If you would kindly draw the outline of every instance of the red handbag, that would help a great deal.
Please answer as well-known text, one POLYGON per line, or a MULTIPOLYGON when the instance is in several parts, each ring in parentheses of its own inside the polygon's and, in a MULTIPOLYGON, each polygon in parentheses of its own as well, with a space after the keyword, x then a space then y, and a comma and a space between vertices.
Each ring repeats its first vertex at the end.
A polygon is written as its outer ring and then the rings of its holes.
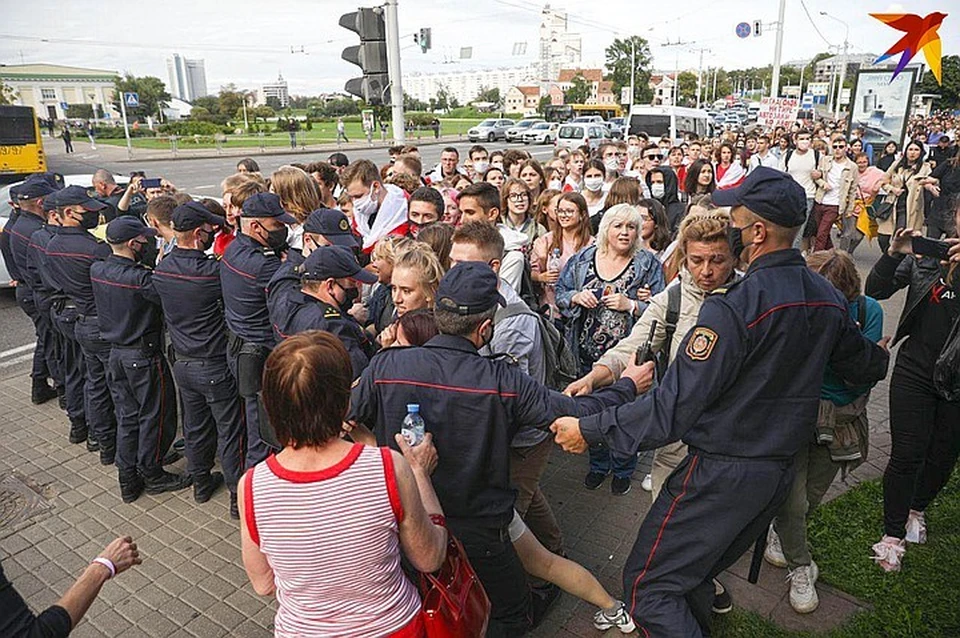
POLYGON ((453 535, 448 533, 447 554, 441 569, 433 574, 421 573, 420 586, 422 601, 422 616, 427 638, 481 638, 486 634, 491 605, 480 581, 470 563, 462 545, 453 535))

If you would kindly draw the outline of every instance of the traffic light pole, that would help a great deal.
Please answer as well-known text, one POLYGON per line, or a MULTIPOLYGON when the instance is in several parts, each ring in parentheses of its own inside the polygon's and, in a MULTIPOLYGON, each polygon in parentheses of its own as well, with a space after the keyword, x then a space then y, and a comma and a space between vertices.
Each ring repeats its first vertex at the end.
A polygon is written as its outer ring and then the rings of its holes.
POLYGON ((392 122, 393 134, 395 145, 405 142, 405 125, 403 107, 403 91, 401 77, 400 48, 397 0, 386 0, 384 16, 385 21, 388 69, 390 81, 390 99, 392 114, 392 122))

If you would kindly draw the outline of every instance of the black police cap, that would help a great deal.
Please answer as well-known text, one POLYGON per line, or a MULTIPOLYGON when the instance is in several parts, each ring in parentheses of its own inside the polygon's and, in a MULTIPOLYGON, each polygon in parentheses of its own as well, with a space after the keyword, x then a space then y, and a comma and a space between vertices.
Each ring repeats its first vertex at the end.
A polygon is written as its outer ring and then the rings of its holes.
POLYGON ((225 223, 225 219, 208 211, 203 205, 195 201, 191 201, 180 205, 175 208, 172 214, 172 226, 175 231, 183 232, 193 230, 207 223, 216 226, 223 226, 225 223))
POLYGON ((479 314, 497 305, 506 306, 506 302, 498 290, 499 279, 488 264, 483 262, 461 262, 449 270, 440 281, 437 293, 436 307, 461 315, 479 314))
POLYGON ((804 189, 787 173, 771 168, 762 166, 753 170, 746 178, 739 187, 714 191, 712 195, 712 202, 719 206, 735 206, 742 205, 758 216, 782 227, 793 228, 804 224, 806 220, 806 195, 804 189))
POLYGON ((79 186, 69 186, 58 192, 58 206, 81 205, 85 210, 92 211, 98 211, 107 207, 106 204, 90 196, 86 188, 79 186))
POLYGON ((323 235, 331 244, 353 248, 358 246, 358 241, 351 229, 349 220, 340 210, 322 208, 312 212, 303 225, 303 231, 306 233, 323 235))
POLYGON ((296 218, 284 210, 281 204, 279 197, 273 193, 257 193, 245 200, 243 204, 241 216, 245 218, 274 218, 284 223, 289 224, 296 223, 296 218))
POLYGON ((131 216, 124 215, 116 218, 107 224, 105 237, 108 243, 114 244, 123 243, 140 236, 144 236, 150 238, 155 237, 157 233, 156 229, 146 226, 139 218, 131 216))
POLYGON ((30 200, 44 197, 60 189, 60 187, 56 186, 40 174, 32 175, 17 188, 17 197, 21 200, 30 200))
POLYGON ((376 275, 362 268, 353 252, 349 248, 341 246, 324 246, 315 250, 308 255, 300 267, 301 275, 303 279, 320 281, 332 278, 337 279, 350 278, 370 285, 377 281, 376 275))

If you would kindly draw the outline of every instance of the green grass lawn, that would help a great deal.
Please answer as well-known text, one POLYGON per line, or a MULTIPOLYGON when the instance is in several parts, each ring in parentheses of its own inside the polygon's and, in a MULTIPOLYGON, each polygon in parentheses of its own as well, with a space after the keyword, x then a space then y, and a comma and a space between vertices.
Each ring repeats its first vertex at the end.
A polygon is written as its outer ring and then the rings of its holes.
MULTIPOLYGON (((854 617, 843 626, 824 635, 834 638, 941 638, 960 636, 960 473, 955 472, 952 479, 927 512, 929 535, 927 545, 908 545, 902 572, 889 574, 883 572, 871 559, 871 547, 880 537, 882 530, 882 487, 878 481, 864 483, 815 511, 810 526, 810 539, 820 571, 820 582, 827 583, 870 604, 873 608, 854 617)), ((755 614, 736 610, 727 617, 719 619, 715 633, 718 638, 788 637, 795 638, 809 635, 784 631, 755 614)))
MULTIPOLYGON (((336 122, 313 123, 312 131, 301 130, 298 134, 298 145, 303 144, 309 145, 337 141, 336 122)), ((441 135, 465 135, 469 129, 478 123, 479 119, 441 119, 441 135)), ((256 134, 240 136, 229 135, 222 148, 259 148, 261 140, 256 134)), ((166 136, 157 138, 132 138, 132 144, 134 148, 170 150, 172 144, 166 136)), ((289 133, 272 131, 262 137, 262 143, 265 148, 290 147, 289 133)), ((200 149, 216 149, 216 144, 209 141, 196 142, 190 137, 182 137, 177 142, 179 150, 200 149)), ((345 122, 345 134, 351 142, 366 140, 360 122, 345 122)), ((419 139, 426 140, 433 139, 434 135, 432 130, 413 131, 407 135, 409 140, 414 143, 419 139)), ((101 143, 122 146, 126 145, 125 138, 97 140, 101 143)), ((380 142, 380 135, 378 130, 373 137, 374 142, 380 142)))

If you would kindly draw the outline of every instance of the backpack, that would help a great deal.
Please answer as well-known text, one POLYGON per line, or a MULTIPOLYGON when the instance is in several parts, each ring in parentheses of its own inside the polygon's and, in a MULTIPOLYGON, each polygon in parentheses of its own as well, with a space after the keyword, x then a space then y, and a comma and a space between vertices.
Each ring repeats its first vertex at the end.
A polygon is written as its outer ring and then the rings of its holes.
POLYGON ((539 292, 532 278, 532 272, 529 259, 523 259, 523 268, 520 280, 520 288, 517 293, 523 301, 532 311, 539 312, 539 292))
POLYGON ((561 391, 578 378, 578 366, 575 358, 563 336, 549 319, 527 307, 527 303, 513 303, 497 310, 494 320, 494 326, 504 319, 521 315, 529 315, 536 318, 540 327, 541 339, 541 344, 543 351, 545 374, 545 385, 553 390, 561 391))
MULTIPOLYGON (((784 161, 784 172, 789 172, 789 161, 795 149, 791 148, 792 149, 788 149, 784 161)), ((817 149, 813 149, 815 162, 815 166, 814 170, 819 170, 820 153, 817 149)))
POLYGON ((666 333, 664 343, 657 355, 656 364, 657 377, 662 380, 669 364, 669 360, 673 337, 676 331, 680 313, 681 298, 682 294, 681 283, 667 288, 667 309, 664 328, 666 333))

